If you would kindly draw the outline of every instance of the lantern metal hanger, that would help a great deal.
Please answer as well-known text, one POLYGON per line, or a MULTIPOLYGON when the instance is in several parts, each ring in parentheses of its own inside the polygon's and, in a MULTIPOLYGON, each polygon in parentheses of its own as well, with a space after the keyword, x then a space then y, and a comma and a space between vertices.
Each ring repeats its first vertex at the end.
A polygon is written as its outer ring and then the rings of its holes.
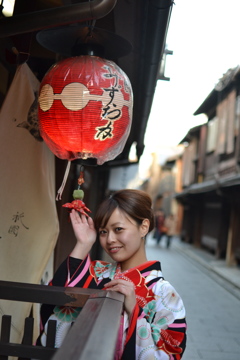
POLYGON ((40 31, 36 36, 38 42, 47 49, 63 56, 68 57, 78 55, 93 55, 92 50, 100 56, 110 60, 115 60, 130 53, 132 49, 132 45, 124 38, 110 31, 96 27, 94 24, 79 23, 40 31))

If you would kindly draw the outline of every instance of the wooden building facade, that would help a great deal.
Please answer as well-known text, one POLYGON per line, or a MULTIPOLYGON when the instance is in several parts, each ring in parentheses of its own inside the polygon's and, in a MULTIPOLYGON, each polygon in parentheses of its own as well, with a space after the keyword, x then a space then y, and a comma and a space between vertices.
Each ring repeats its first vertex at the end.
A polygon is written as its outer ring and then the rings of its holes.
POLYGON ((215 254, 217 258, 225 259, 228 265, 240 265, 240 240, 239 236, 240 228, 240 173, 239 169, 240 155, 240 67, 229 69, 194 114, 206 114, 208 119, 206 123, 195 127, 190 130, 181 142, 186 145, 182 158, 182 191, 175 195, 184 208, 184 212, 182 228, 182 239, 199 247, 203 247, 215 254))

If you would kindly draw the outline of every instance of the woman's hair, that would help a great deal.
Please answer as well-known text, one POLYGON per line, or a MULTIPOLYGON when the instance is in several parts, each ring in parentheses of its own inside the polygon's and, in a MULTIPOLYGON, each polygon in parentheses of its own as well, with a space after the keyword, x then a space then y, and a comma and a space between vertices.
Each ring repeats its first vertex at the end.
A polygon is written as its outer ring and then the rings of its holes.
POLYGON ((150 196, 146 193, 144 191, 131 189, 126 189, 117 191, 110 196, 101 203, 96 213, 94 221, 96 229, 103 228, 105 227, 110 217, 116 208, 126 213, 126 215, 133 219, 140 225, 144 219, 149 219, 150 223, 149 228, 149 233, 154 227, 154 218, 153 211, 151 207, 152 203, 150 196))

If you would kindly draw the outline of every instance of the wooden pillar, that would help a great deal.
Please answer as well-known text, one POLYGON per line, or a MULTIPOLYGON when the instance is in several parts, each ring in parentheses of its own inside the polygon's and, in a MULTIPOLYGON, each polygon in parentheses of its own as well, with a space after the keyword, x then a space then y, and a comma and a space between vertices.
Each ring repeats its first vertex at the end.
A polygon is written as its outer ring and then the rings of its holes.
POLYGON ((203 210, 204 212, 203 201, 200 199, 203 198, 203 195, 195 197, 194 212, 195 216, 194 217, 193 239, 193 242, 196 247, 199 248, 201 247, 202 226, 203 222, 203 210))
POLYGON ((225 258, 226 256, 228 237, 230 225, 231 211, 231 207, 229 201, 226 201, 226 199, 222 198, 221 215, 218 234, 218 240, 216 252, 216 258, 220 259, 221 258, 225 258))
POLYGON ((240 229, 239 222, 240 208, 239 204, 233 203, 232 203, 230 219, 230 223, 229 227, 227 243, 226 262, 228 266, 231 266, 236 265, 235 253, 237 249, 238 245, 239 227, 240 229))

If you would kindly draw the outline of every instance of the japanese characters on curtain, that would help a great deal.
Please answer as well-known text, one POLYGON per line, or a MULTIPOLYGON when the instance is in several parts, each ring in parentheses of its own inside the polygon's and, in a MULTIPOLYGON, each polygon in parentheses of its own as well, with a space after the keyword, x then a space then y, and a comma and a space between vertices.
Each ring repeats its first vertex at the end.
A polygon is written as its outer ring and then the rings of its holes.
MULTIPOLYGON (((1 213, 0 220, 0 280, 34 283, 38 283, 47 264, 56 242, 59 229, 55 203, 55 163, 53 155, 42 140, 38 130, 37 107, 37 99, 39 82, 26 63, 18 67, 14 78, 4 102, 0 114, 0 209, 1 213)), ((12 328, 11 337, 12 341, 20 341, 25 317, 29 315, 31 304, 0 301, 0 314, 12 314, 12 328)))

